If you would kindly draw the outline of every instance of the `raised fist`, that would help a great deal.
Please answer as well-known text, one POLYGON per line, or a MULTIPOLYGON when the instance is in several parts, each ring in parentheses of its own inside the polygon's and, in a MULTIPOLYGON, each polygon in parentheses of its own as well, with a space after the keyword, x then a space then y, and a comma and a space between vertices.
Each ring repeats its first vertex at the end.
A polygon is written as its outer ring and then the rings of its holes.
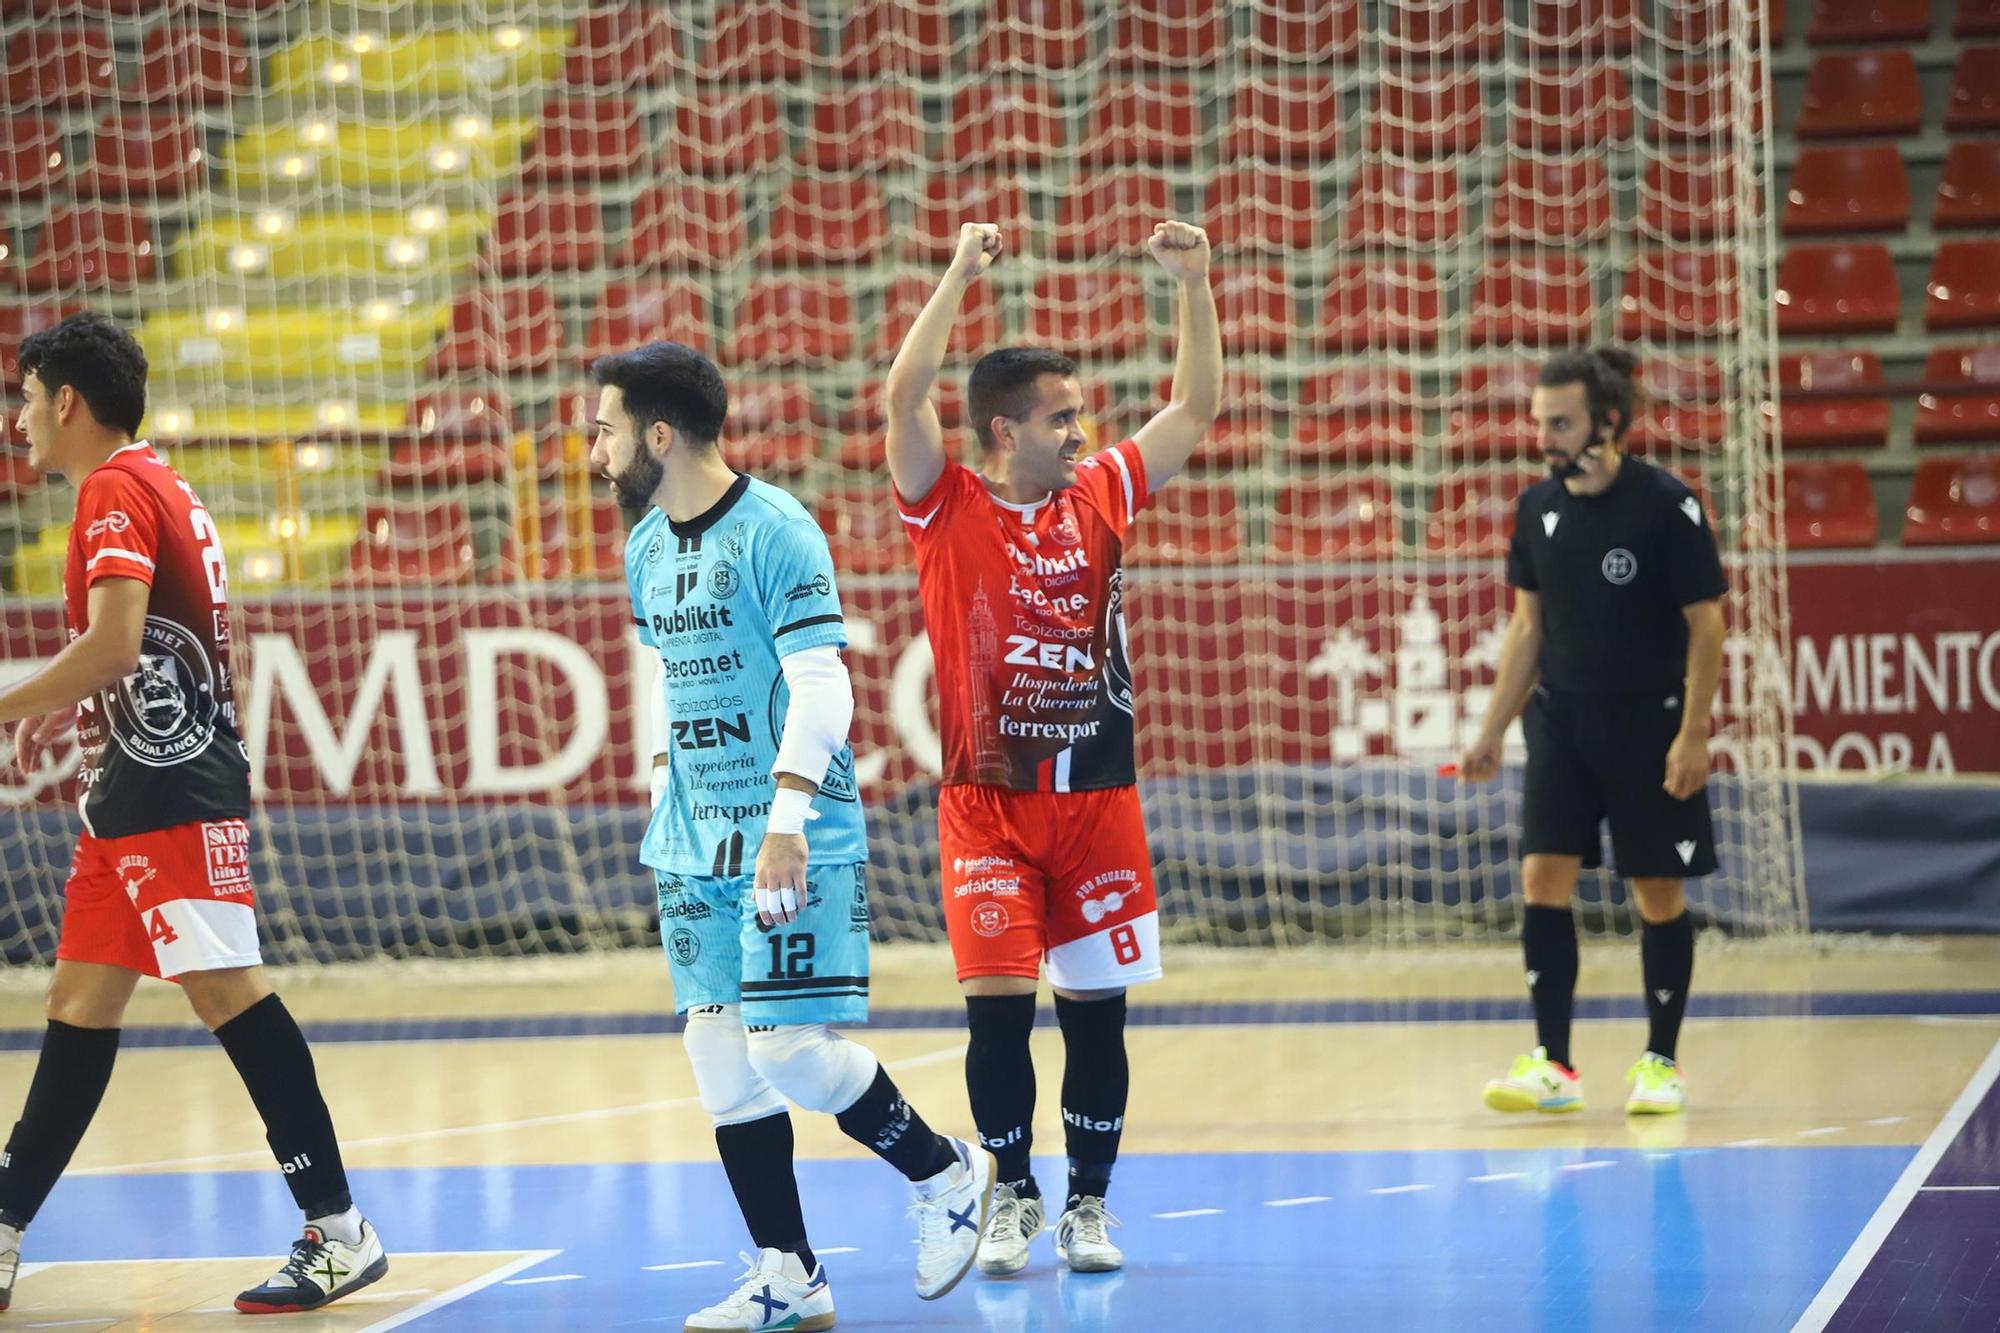
POLYGON ((1210 242, 1204 230, 1188 223, 1170 221, 1157 224, 1146 248, 1177 280, 1200 278, 1207 273, 1211 257, 1210 242))
POLYGON ((951 264, 951 271, 968 279, 975 277, 984 272, 1001 253, 1002 243, 1000 229, 997 225, 988 223, 966 223, 961 226, 955 252, 951 264))

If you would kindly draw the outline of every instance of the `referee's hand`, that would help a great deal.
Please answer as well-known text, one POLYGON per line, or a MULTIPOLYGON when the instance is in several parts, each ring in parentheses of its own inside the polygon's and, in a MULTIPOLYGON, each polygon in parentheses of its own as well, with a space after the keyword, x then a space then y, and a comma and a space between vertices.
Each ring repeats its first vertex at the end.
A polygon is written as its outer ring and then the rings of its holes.
POLYGON ((1709 763, 1708 743, 1705 737, 1683 732, 1677 735, 1667 754, 1664 788, 1675 799, 1687 799, 1703 788, 1709 763))
POLYGON ((1499 775, 1501 767, 1502 741, 1498 739, 1489 739, 1483 736, 1462 752, 1456 773, 1461 782, 1481 783, 1493 780, 1499 775))

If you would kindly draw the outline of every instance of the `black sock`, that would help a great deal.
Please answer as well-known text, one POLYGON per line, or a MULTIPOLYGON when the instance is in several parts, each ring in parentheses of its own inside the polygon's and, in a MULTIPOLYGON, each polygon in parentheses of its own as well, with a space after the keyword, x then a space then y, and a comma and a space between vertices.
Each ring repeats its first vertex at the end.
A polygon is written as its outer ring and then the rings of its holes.
POLYGON ((110 1078, 121 1030, 84 1028, 52 1020, 47 1023, 44 1040, 23 1110, 0 1156, 0 1221, 22 1228, 31 1222, 67 1165, 98 1108, 110 1078))
POLYGON ((1574 915, 1569 907, 1526 906, 1522 924, 1523 950, 1535 1016, 1539 1045, 1545 1048, 1550 1059, 1574 1070, 1570 1057, 1570 1040, 1574 995, 1580 965, 1574 915))
POLYGON ((722 1163, 754 1244, 760 1249, 772 1248, 798 1255, 809 1276, 818 1263, 809 1246, 793 1164, 794 1138, 789 1114, 782 1112, 745 1123, 717 1126, 714 1133, 722 1163))
POLYGON ((1072 1205, 1079 1196, 1106 1197, 1120 1142, 1129 1089, 1129 1067, 1125 1045, 1126 997, 1122 995, 1087 1002, 1057 995, 1054 1006, 1065 1043, 1065 1065, 1061 1096, 1067 1150, 1070 1161, 1068 1197, 1072 1205))
POLYGON ((856 1101, 835 1117, 840 1128, 851 1138, 869 1148, 913 1182, 927 1179, 948 1168, 959 1159, 948 1141, 934 1132, 903 1096, 886 1071, 879 1064, 871 1084, 856 1101))
POLYGON ((1677 1039, 1686 1008, 1694 960, 1695 932, 1691 916, 1685 912, 1667 923, 1643 923, 1641 942, 1642 968, 1649 1025, 1649 1050, 1671 1061, 1676 1059, 1677 1039))
POLYGON ((213 1031, 235 1066, 266 1127, 266 1137, 297 1203, 309 1219, 347 1211, 352 1202, 330 1113, 321 1093, 309 1044, 279 997, 272 993, 213 1031))
POLYGON ((965 1068, 971 1108, 981 1143, 994 1154, 998 1164, 998 1183, 1010 1185, 1023 1197, 1040 1197, 1029 1167, 1032 1138, 1031 1125, 1036 1097, 1035 1075, 1029 1043, 1036 1012, 1035 995, 967 996, 969 1039, 965 1068))

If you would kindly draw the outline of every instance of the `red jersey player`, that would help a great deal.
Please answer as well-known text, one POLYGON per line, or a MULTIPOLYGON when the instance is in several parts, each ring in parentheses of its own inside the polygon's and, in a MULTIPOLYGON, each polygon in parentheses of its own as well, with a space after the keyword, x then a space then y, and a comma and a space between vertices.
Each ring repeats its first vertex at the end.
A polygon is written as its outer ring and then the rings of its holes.
POLYGON ((230 670, 226 564, 215 525, 193 490, 136 434, 144 414, 147 361, 133 337, 104 317, 82 313, 24 340, 19 351, 30 465, 71 478, 78 492, 63 586, 70 643, 35 674, 0 692, 0 724, 15 724, 15 754, 23 772, 33 772, 42 750, 75 723, 84 755, 81 832, 68 881, 44 1041, 26 1104, 0 1158, 0 1310, 10 1302, 24 1232, 71 1158, 108 1084, 125 1007, 141 974, 177 980, 242 1077, 307 1225, 277 1274, 236 1298, 238 1310, 262 1314, 316 1308, 382 1277, 388 1264, 376 1232, 352 1204, 334 1131, 305 1038, 261 971, 249 859, 249 761, 237 728, 230 670))
POLYGON ((939 818, 945 916, 969 1016, 967 1083, 976 1123, 1001 1172, 978 1263, 989 1276, 1020 1271, 1044 1210, 1028 1167, 1035 1084, 1029 1048, 1039 970, 1045 955, 1067 1053, 1061 1100, 1071 1172, 1066 1207, 1056 1229, 1057 1252, 1074 1271, 1106 1271, 1123 1265, 1103 1203, 1123 1126, 1129 1076, 1124 1043, 1125 987, 1161 976, 1155 891, 1133 766, 1133 692, 1122 605, 1121 555, 1134 517, 1182 468, 1219 411, 1222 352, 1205 233, 1189 224, 1159 223, 1147 247, 1178 285, 1178 350, 1169 403, 1129 440, 1084 459, 1083 400, 1074 363, 1053 351, 1012 347, 984 355, 967 380, 967 413, 978 441, 977 471, 949 459, 930 395, 966 292, 1002 250, 997 226, 966 224, 944 278, 906 337, 887 379, 887 455, 903 520, 918 553, 919 583, 936 670, 945 766, 939 818))

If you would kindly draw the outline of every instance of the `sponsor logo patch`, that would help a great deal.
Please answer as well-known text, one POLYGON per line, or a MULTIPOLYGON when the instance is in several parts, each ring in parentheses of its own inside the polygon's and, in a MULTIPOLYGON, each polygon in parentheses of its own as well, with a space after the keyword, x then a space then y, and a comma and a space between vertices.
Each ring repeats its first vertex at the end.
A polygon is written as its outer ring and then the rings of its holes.
POLYGON ((249 856, 250 838, 247 823, 239 819, 201 824, 201 829, 209 886, 216 896, 225 896, 249 890, 251 882, 249 856))

